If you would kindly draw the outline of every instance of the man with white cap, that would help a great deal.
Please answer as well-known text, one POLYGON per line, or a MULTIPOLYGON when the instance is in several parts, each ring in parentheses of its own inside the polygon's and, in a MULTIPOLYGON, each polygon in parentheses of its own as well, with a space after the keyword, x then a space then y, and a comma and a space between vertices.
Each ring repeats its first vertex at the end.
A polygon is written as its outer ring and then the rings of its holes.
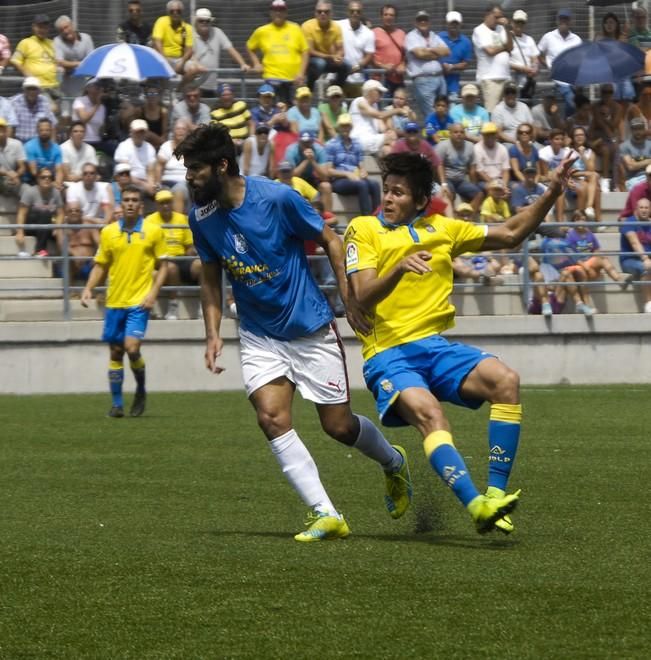
POLYGON ((440 60, 442 64, 446 83, 448 96, 453 100, 458 99, 460 90, 460 72, 465 70, 473 58, 473 49, 471 40, 465 35, 461 33, 462 15, 457 11, 449 11, 446 15, 446 23, 447 29, 439 33, 439 37, 443 40, 450 50, 450 54, 440 60))
POLYGON ((130 164, 132 182, 152 198, 156 190, 155 176, 156 160, 156 153, 152 145, 145 141, 145 134, 149 127, 145 119, 134 119, 130 125, 130 137, 119 144, 114 155, 115 163, 126 163, 130 164))
POLYGON ((14 110, 17 122, 15 130, 15 137, 23 142, 28 141, 36 135, 38 119, 47 118, 56 126, 57 120, 51 109, 50 100, 42 93, 39 81, 36 77, 29 76, 24 79, 22 86, 23 92, 11 98, 11 103, 14 110))
POLYGON ((215 70, 220 69, 220 55, 222 50, 227 51, 230 56, 239 66, 242 71, 246 72, 250 68, 246 63, 241 55, 233 46, 230 40, 221 29, 214 25, 214 16, 208 8, 200 8, 196 10, 194 19, 195 35, 193 58, 196 72, 201 74, 200 88, 205 95, 212 95, 218 84, 218 79, 215 70))
POLYGON ((533 38, 524 32, 528 19, 527 13, 519 9, 514 12, 512 18, 513 33, 512 37, 514 45, 510 55, 510 66, 514 80, 522 96, 526 98, 531 98, 535 89, 535 80, 539 67, 539 50, 533 38))
POLYGON ((427 117, 432 110, 434 102, 437 96, 446 94, 447 89, 442 65, 440 59, 449 56, 450 50, 444 41, 430 29, 430 18, 428 12, 420 10, 417 14, 415 20, 416 27, 407 34, 405 40, 405 48, 407 55, 407 73, 413 79, 414 93, 417 105, 423 118, 427 117))

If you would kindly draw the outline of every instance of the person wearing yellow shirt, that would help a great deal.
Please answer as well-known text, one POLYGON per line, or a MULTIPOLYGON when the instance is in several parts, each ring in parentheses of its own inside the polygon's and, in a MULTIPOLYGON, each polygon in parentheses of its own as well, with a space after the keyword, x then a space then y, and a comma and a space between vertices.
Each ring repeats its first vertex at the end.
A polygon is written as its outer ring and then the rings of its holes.
POLYGON ((272 0, 270 6, 271 22, 256 28, 245 44, 255 72, 262 73, 263 79, 274 87, 277 99, 290 105, 293 101, 293 86, 298 87, 304 85, 309 58, 309 49, 307 41, 299 25, 287 20, 287 6, 285 0, 272 0), (258 57, 257 52, 261 53, 262 61, 258 57))
MULTIPOLYGON (((492 223, 502 222, 511 216, 511 211, 506 196, 506 190, 502 179, 493 179, 486 186, 487 195, 486 199, 482 203, 480 210, 480 215, 482 222, 492 223)), ((511 258, 507 256, 508 249, 499 258, 499 271, 503 274, 511 274, 516 272, 515 264, 511 258)))
MULTIPOLYGON (((158 226, 167 225, 180 225, 176 227, 163 227, 167 247, 166 254, 170 258, 167 262, 167 275, 164 285, 172 287, 198 284, 201 268, 199 259, 174 259, 180 257, 196 257, 191 231, 189 227, 187 214, 172 211, 174 196, 171 190, 162 189, 155 196, 157 211, 145 217, 145 223, 149 222, 158 226)), ((169 291, 168 305, 164 320, 178 320, 178 291, 174 289, 169 291)))
POLYGON ((20 41, 17 46, 11 59, 11 64, 25 77, 33 76, 39 80, 41 88, 49 93, 55 91, 58 86, 56 60, 53 40, 49 38, 50 20, 46 14, 37 14, 34 19, 32 25, 32 35, 20 41))
POLYGON ((349 294, 369 320, 369 334, 358 334, 363 346, 364 378, 376 401, 380 418, 386 426, 413 426, 421 433, 428 462, 468 510, 480 534, 496 529, 509 534, 514 528, 509 515, 518 502, 520 492, 505 494, 518 446, 521 416, 519 376, 498 358, 473 346, 449 342, 440 334, 454 325, 455 308, 450 302, 453 285, 452 261, 462 253, 504 248, 513 249, 535 230, 567 186, 573 161, 566 160, 552 173, 548 189, 536 202, 500 224, 477 225, 435 214, 425 216, 434 180, 432 165, 417 154, 399 153, 387 155, 381 163, 384 194, 383 210, 379 215, 353 218, 344 237, 349 294), (489 463, 488 490, 480 495, 460 454, 454 446, 449 424, 441 404, 445 401, 476 410, 487 400, 491 405, 488 433, 489 463))
POLYGON ((152 46, 166 58, 176 73, 187 80, 193 77, 197 69, 191 61, 193 53, 193 29, 191 25, 183 20, 182 16, 184 7, 180 0, 170 0, 166 6, 168 15, 159 17, 154 24, 152 31, 152 46))
POLYGON ((108 278, 105 319, 102 340, 109 344, 110 360, 108 375, 112 400, 109 416, 115 418, 124 417, 122 388, 124 378, 123 359, 126 351, 136 382, 136 391, 130 411, 132 417, 143 415, 146 401, 145 378, 145 363, 141 353, 141 343, 144 338, 150 312, 167 275, 166 243, 163 231, 159 226, 144 221, 142 214, 143 203, 141 190, 132 184, 123 188, 121 198, 122 218, 104 227, 101 232, 99 248, 94 259, 95 263, 81 296, 81 304, 87 308, 92 299, 92 290, 108 278))
POLYGON ((312 186, 306 181, 300 177, 293 176, 293 167, 291 163, 285 160, 280 162, 277 167, 278 175, 277 181, 286 184, 292 188, 308 201, 312 202, 318 197, 319 193, 317 189, 312 186))
POLYGON ((336 73, 336 85, 343 86, 350 71, 350 67, 344 60, 343 34, 340 25, 332 20, 332 3, 324 0, 318 0, 315 9, 315 17, 307 20, 301 26, 309 47, 309 63, 307 73, 307 85, 312 92, 316 81, 323 73, 336 73))

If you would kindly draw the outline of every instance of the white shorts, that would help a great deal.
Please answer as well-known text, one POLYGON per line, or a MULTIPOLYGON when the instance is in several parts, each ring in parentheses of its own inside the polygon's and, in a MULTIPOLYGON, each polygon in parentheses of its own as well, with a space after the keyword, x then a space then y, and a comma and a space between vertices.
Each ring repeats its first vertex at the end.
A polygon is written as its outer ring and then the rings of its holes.
POLYGON ((287 341, 258 336, 244 330, 240 330, 242 372, 247 396, 277 378, 284 377, 295 384, 302 397, 307 400, 320 404, 336 404, 349 402, 349 387, 343 346, 335 325, 331 323, 309 336, 287 341))

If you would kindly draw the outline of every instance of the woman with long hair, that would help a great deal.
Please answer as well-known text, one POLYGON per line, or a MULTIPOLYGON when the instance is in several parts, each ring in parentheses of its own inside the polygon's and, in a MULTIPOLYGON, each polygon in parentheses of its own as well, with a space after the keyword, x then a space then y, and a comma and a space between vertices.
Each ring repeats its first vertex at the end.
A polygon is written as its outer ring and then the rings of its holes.
POLYGON ((572 177, 577 195, 577 207, 584 210, 586 216, 590 221, 600 216, 601 204, 600 175, 595 169, 595 155, 593 151, 588 145, 588 139, 585 129, 581 126, 576 126, 573 130, 571 136, 571 146, 579 156, 574 165, 575 172, 572 177))

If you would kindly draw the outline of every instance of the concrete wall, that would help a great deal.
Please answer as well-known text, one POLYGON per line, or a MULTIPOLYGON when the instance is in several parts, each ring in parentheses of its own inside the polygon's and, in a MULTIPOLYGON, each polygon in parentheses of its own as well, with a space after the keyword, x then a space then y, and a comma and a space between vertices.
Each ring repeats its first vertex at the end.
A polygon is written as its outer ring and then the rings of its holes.
MULTIPOLYGON (((651 315, 635 314, 597 315, 592 322, 579 315, 556 316, 549 323, 541 317, 461 317, 455 329, 445 334, 448 338, 473 344, 494 353, 519 372, 524 384, 651 383, 651 315)), ((100 392, 106 391, 107 347, 100 342, 101 322, 51 322, 47 323, 0 323, 0 392, 17 394, 100 392)), ((220 376, 208 374, 203 365, 203 327, 200 321, 153 321, 150 325, 143 353, 147 361, 149 389, 153 391, 182 391, 240 389, 242 384, 238 358, 237 330, 234 321, 224 321, 223 334, 226 341, 222 362, 227 370, 220 376)), ((361 372, 361 357, 358 344, 345 322, 340 324, 346 347, 352 388, 364 387, 361 372)), ((127 388, 132 385, 127 374, 127 388)))

